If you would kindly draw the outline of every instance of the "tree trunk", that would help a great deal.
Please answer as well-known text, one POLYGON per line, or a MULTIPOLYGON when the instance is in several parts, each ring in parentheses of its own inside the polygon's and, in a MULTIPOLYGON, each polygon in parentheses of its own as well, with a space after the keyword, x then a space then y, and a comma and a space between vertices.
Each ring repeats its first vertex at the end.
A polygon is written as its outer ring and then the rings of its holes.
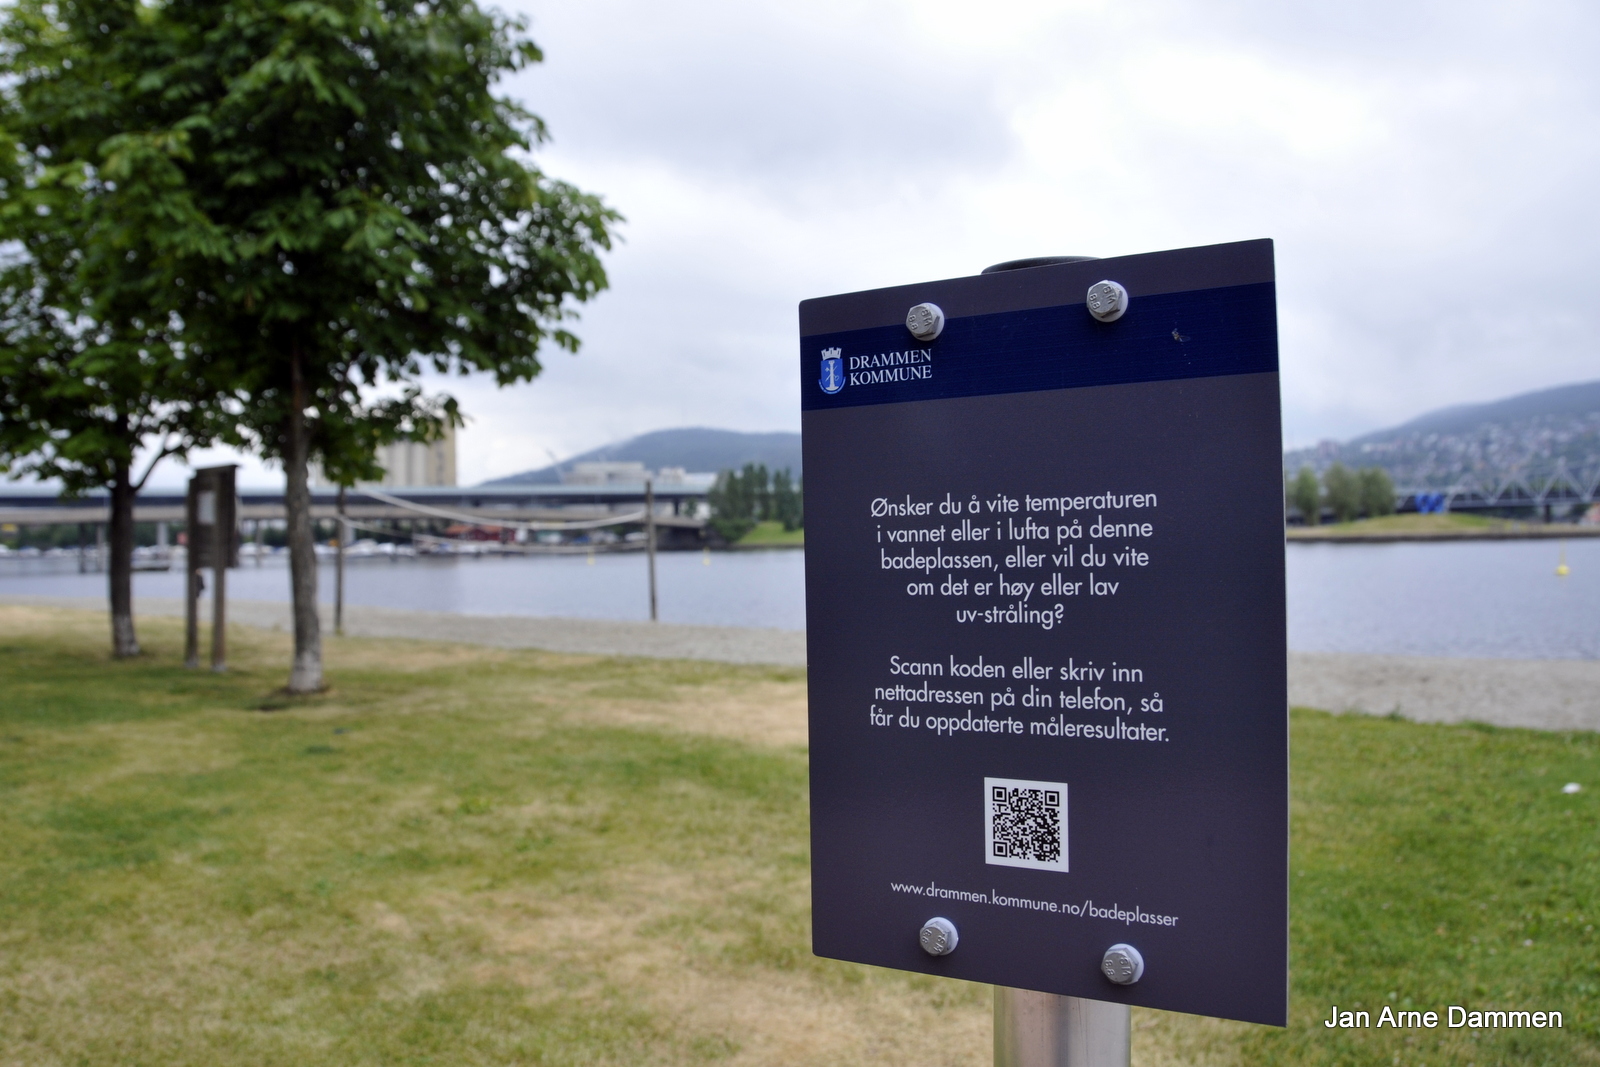
POLYGON ((291 359, 292 387, 291 407, 285 428, 284 464, 286 476, 285 496, 294 630, 294 657, 288 688, 291 693, 311 693, 323 689, 323 676, 319 620, 317 609, 317 573, 308 476, 309 432, 304 413, 306 402, 301 359, 297 349, 291 359))
POLYGON ((120 658, 138 656, 141 651, 135 632, 132 607, 132 566, 135 537, 134 508, 137 491, 132 484, 129 464, 119 464, 111 490, 109 584, 113 649, 113 655, 120 658))

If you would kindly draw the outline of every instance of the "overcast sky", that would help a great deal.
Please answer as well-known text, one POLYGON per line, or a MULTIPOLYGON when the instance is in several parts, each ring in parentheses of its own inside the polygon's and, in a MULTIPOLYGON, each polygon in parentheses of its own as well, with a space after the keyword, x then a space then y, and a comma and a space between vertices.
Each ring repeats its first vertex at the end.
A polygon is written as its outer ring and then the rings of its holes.
POLYGON ((694 425, 750 430, 799 429, 796 304, 806 297, 974 272, 1001 259, 1054 254, 1116 255, 1260 237, 1276 239, 1287 445, 1351 436, 1437 407, 1598 377, 1600 7, 1592 3, 1232 2, 943 3, 936 0, 764 3, 516 0, 547 60, 504 87, 548 121, 553 140, 537 157, 543 170, 602 195, 628 218, 609 264, 613 288, 581 312, 581 354, 550 353, 546 373, 531 385, 497 392, 488 381, 448 382, 472 420, 458 448, 463 484, 515 472, 647 430, 694 425))

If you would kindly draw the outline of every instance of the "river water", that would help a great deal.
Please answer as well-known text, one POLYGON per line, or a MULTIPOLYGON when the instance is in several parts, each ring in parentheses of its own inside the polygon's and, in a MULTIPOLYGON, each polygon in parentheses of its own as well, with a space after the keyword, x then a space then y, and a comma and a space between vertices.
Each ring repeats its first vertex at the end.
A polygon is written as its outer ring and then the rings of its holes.
MULTIPOLYGON (((1600 539, 1570 542, 1520 541, 1361 545, 1289 544, 1287 554, 1289 644, 1295 650, 1506 658, 1600 659, 1600 539), (1563 550, 1571 573, 1561 578, 1555 572, 1563 550)), ((642 553, 536 557, 354 558, 347 563, 346 596, 351 604, 465 613, 632 619, 648 618, 646 562, 642 553)), ((804 629, 804 552, 791 550, 726 553, 665 553, 658 555, 658 598, 663 622, 804 629)), ((0 593, 93 597, 104 593, 104 574, 77 574, 72 560, 0 558, 0 593)), ((287 568, 281 554, 256 567, 248 560, 228 577, 231 598, 280 601, 288 598, 287 568)), ((182 596, 182 575, 176 571, 136 574, 134 596, 182 596)), ((333 568, 322 567, 320 598, 332 600, 333 568)))

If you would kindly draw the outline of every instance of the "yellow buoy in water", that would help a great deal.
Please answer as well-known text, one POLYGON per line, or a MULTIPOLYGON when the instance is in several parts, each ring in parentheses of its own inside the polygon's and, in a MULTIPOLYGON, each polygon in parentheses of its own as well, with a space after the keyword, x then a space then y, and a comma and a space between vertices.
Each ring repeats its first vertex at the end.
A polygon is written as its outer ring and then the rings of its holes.
POLYGON ((708 566, 711 564, 711 554, 708 546, 703 550, 702 561, 703 565, 708 566))
POLYGON ((590 549, 587 554, 587 564, 591 566, 594 565, 595 559, 594 553, 592 549, 590 549))
POLYGON ((1560 546, 1560 557, 1556 571, 1556 576, 1567 577, 1570 573, 1570 569, 1565 559, 1565 545, 1563 540, 1560 546))

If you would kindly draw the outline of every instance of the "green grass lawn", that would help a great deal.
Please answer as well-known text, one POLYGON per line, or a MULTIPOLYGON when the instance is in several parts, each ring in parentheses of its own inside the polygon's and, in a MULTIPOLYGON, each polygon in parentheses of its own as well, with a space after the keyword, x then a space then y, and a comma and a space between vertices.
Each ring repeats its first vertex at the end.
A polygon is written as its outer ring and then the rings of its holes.
POLYGON ((1430 514, 1406 513, 1310 527, 1302 526, 1286 527, 1289 540, 1332 536, 1357 540, 1366 537, 1429 536, 1444 538, 1515 530, 1530 527, 1543 528, 1545 524, 1462 513, 1430 514))
POLYGON ((1511 525, 1508 521, 1484 516, 1459 513, 1431 514, 1406 513, 1342 523, 1332 523, 1315 526, 1288 527, 1289 537, 1333 534, 1347 536, 1409 534, 1455 534, 1484 530, 1511 525))
POLYGON ((804 546, 804 529, 785 530, 782 523, 774 521, 760 522, 736 543, 741 546, 804 546))
MULTIPOLYGON (((301 702, 273 696, 289 658, 285 636, 237 628, 230 674, 182 671, 175 623, 143 621, 148 657, 123 664, 108 659, 102 617, 40 609, 0 610, 0 1064, 987 1064, 989 991, 978 986, 817 960, 808 954, 803 671, 557 655, 398 641, 330 640, 330 692, 301 702)), ((1596 914, 1600 909, 1600 744, 1592 737, 1298 713, 1293 717, 1293 1023, 1287 1031, 1137 1011, 1136 1064, 1600 1064, 1596 914), (1332 1002, 1347 1006, 1554 1008, 1567 1013, 1564 1031, 1328 1031, 1319 1025, 1332 1002)))

